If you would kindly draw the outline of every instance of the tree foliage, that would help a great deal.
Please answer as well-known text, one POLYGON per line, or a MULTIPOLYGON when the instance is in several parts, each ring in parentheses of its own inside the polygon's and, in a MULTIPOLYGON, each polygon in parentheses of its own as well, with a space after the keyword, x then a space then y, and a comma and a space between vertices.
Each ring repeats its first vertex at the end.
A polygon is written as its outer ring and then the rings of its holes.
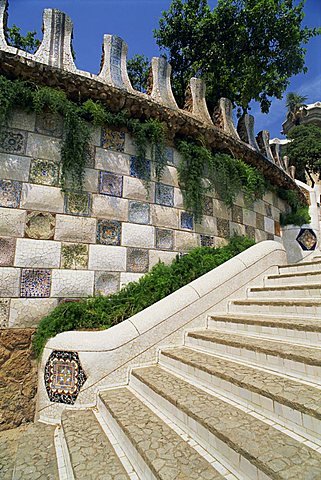
POLYGON ((286 97, 287 119, 291 121, 295 125, 299 125, 301 120, 304 115, 304 109, 306 106, 305 101, 306 103, 307 97, 303 96, 294 92, 289 92, 286 97))
POLYGON ((159 46, 166 54, 173 68, 174 90, 181 105, 187 84, 192 76, 202 75, 207 82, 208 90, 207 94, 209 102, 214 105, 220 97, 228 97, 245 112, 252 100, 259 101, 262 112, 268 112, 273 97, 280 99, 287 88, 290 76, 306 71, 305 62, 305 45, 311 37, 321 33, 321 29, 315 29, 301 26, 304 16, 304 0, 298 3, 293 0, 218 0, 217 6, 211 11, 206 0, 172 0, 170 9, 162 14, 158 29, 153 32, 159 46))
POLYGON ((285 146, 285 154, 290 158, 290 163, 296 167, 296 178, 306 183, 306 174, 310 179, 313 186, 314 182, 312 175, 313 174, 317 175, 320 179, 321 171, 321 128, 312 124, 307 125, 299 125, 292 128, 288 134, 288 139, 292 141, 285 146))
POLYGON ((14 24, 12 27, 6 29, 6 36, 8 44, 17 48, 21 49, 30 53, 33 53, 37 50, 41 43, 39 39, 36 38, 37 32, 33 31, 27 32, 26 36, 22 36, 20 27, 14 24))
POLYGON ((135 54, 132 58, 128 60, 127 65, 128 72, 129 78, 134 89, 135 89, 141 92, 146 92, 147 88, 147 83, 149 72, 149 60, 145 55, 141 55, 135 54))

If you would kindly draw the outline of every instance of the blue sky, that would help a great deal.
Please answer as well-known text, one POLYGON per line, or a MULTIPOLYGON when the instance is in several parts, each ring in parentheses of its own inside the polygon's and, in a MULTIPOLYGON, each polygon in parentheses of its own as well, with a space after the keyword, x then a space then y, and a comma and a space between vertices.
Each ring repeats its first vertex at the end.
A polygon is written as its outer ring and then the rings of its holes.
MULTIPOLYGON (((74 22, 74 46, 77 56, 76 63, 79 68, 98 74, 100 64, 103 33, 117 34, 129 44, 129 58, 136 53, 143 53, 149 57, 160 55, 152 33, 153 29, 158 27, 158 21, 163 10, 168 10, 171 0, 9 0, 9 25, 16 24, 21 27, 23 32, 34 30, 41 32, 42 18, 42 12, 44 8, 57 8, 67 13, 74 22)), ((307 47, 306 64, 309 70, 307 74, 301 74, 292 78, 288 91, 295 91, 308 97, 308 103, 312 103, 321 99, 321 36, 311 40, 307 47)), ((268 115, 263 115, 257 106, 253 105, 252 112, 255 116, 256 121, 255 126, 256 131, 264 129, 270 130, 271 137, 280 136, 281 124, 285 117, 285 101, 274 100, 268 115)), ((306 15, 304 23, 308 25, 317 27, 321 26, 321 0, 307 0, 305 8, 306 15)), ((209 3, 212 7, 216 4, 216 0, 210 0, 209 3)))

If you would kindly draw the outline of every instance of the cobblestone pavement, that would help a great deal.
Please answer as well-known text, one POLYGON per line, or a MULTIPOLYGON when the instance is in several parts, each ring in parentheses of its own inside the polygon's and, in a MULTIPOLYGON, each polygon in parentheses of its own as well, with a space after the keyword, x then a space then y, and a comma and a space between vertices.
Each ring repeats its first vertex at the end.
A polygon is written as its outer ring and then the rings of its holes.
POLYGON ((198 332, 189 332, 187 337, 190 337, 203 340, 237 347, 238 348, 245 348, 249 350, 262 352, 268 354, 275 355, 311 365, 321 366, 321 349, 296 345, 294 350, 293 344, 263 339, 247 337, 240 335, 226 333, 222 333, 212 330, 206 330, 198 332))
POLYGON ((261 394, 274 400, 315 417, 321 419, 321 390, 288 378, 280 376, 242 364, 227 360, 184 347, 174 349, 162 350, 162 354, 166 356, 228 381, 234 384, 247 389, 253 392, 261 394))
POLYGON ((126 480, 129 478, 125 470, 117 456, 113 448, 96 419, 95 415, 90 411, 71 411, 66 410, 63 414, 62 421, 62 425, 70 456, 75 478, 77 480, 126 480))
POLYGON ((26 427, 22 427, 14 429, 0 432, 0 480, 12 480, 13 471, 15 463, 17 449, 19 440, 24 431, 26 427))
POLYGON ((126 388, 122 388, 104 392, 100 394, 102 400, 111 414, 116 420, 132 443, 153 472, 157 479, 162 480, 221 480, 223 477, 198 453, 166 424, 149 409, 136 397, 126 388))
POLYGON ((224 315, 220 316, 212 315, 210 319, 232 323, 245 324, 250 324, 248 325, 257 324, 263 326, 270 326, 276 328, 278 327, 296 330, 310 331, 317 332, 321 332, 321 321, 314 319, 302 318, 286 317, 282 318, 282 316, 278 317, 274 317, 254 316, 249 315, 242 317, 243 316, 224 315))
POLYGON ((156 366, 133 370, 132 374, 146 384, 157 393, 186 413, 190 417, 200 423, 208 430, 250 461, 272 479, 285 480, 321 480, 321 454, 307 447, 290 437, 261 421, 231 405, 205 392, 156 366))
POLYGON ((54 435, 55 427, 39 423, 35 423, 28 426, 21 435, 18 446, 16 457, 16 464, 12 480, 59 480, 55 449, 54 444, 54 435))

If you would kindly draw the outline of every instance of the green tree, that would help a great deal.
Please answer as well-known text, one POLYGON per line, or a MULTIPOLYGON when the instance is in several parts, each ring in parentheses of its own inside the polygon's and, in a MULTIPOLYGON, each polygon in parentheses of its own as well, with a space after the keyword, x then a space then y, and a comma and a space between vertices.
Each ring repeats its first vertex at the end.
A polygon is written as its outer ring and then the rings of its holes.
POLYGON ((141 55, 135 54, 132 58, 128 60, 127 65, 128 72, 129 78, 134 89, 135 89, 141 92, 146 92, 147 88, 147 84, 149 72, 149 60, 145 55, 141 55))
POLYGON ((218 0, 217 6, 211 11, 206 0, 173 0, 169 10, 163 13, 159 25, 159 29, 153 32, 159 46, 166 54, 173 68, 173 84, 175 93, 182 105, 184 91, 191 76, 202 75, 207 82, 207 96, 211 106, 222 96, 229 98, 246 113, 252 100, 259 101, 262 112, 268 112, 273 97, 280 99, 287 88, 291 76, 307 70, 305 66, 305 46, 311 37, 321 33, 321 29, 315 29, 301 26, 304 16, 304 0, 298 3, 294 0, 218 0))
POLYGON ((312 124, 307 125, 299 125, 292 128, 288 134, 288 139, 292 141, 286 145, 285 152, 289 158, 290 164, 296 166, 296 178, 306 183, 306 175, 308 176, 311 182, 312 186, 314 186, 314 180, 312 176, 313 174, 320 178, 321 172, 321 128, 312 124))
POLYGON ((26 36, 22 36, 20 27, 19 27, 14 24, 12 27, 6 29, 6 36, 8 44, 17 48, 21 49, 30 53, 34 53, 37 50, 41 43, 39 39, 36 38, 37 32, 33 31, 27 32, 26 36))
POLYGON ((287 119, 291 121, 294 125, 299 125, 304 114, 304 107, 306 107, 305 103, 308 97, 300 95, 294 92, 289 92, 286 97, 287 117, 287 119))

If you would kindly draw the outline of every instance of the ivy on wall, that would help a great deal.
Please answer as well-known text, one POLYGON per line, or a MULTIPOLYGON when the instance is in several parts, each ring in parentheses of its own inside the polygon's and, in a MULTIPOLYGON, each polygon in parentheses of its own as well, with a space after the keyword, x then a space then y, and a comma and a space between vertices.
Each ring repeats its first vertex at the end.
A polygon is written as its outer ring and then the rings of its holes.
POLYGON ((281 213, 280 222, 282 226, 288 225, 292 225, 301 226, 304 224, 310 224, 311 218, 309 212, 309 206, 303 203, 300 198, 297 192, 292 190, 287 190, 280 188, 277 191, 278 195, 281 199, 285 200, 291 208, 291 212, 285 213, 281 213))

